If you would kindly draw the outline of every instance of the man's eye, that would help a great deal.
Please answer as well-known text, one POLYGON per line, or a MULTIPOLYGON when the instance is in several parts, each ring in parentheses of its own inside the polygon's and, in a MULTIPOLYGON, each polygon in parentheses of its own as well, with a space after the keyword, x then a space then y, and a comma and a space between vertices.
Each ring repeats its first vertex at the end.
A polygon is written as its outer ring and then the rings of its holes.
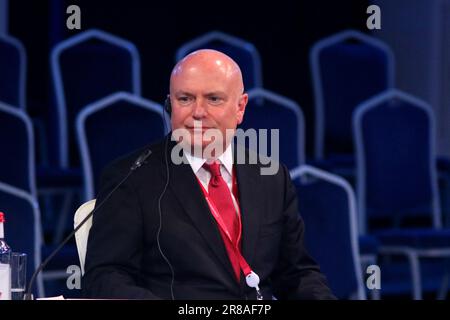
POLYGON ((211 96, 210 98, 209 96, 209 101, 213 104, 217 104, 222 102, 222 99, 219 97, 211 96))
POLYGON ((177 100, 180 102, 178 103, 184 104, 188 103, 190 101, 189 97, 179 97, 177 100))

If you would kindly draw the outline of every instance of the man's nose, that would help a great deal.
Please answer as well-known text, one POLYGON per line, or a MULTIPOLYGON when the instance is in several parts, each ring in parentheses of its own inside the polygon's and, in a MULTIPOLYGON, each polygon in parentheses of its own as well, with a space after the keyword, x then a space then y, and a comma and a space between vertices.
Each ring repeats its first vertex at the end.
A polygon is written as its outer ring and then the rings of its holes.
POLYGON ((204 101, 200 99, 195 102, 193 111, 193 115, 192 115, 194 119, 199 119, 204 118, 206 114, 205 101, 204 101))

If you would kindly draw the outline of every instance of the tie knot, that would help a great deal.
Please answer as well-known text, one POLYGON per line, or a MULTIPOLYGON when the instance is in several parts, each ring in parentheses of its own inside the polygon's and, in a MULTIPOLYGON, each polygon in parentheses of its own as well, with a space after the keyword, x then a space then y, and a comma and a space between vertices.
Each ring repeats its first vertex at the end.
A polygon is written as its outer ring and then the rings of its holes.
POLYGON ((210 164, 205 163, 203 166, 203 167, 211 173, 212 177, 213 178, 221 176, 220 168, 220 164, 216 161, 210 164))

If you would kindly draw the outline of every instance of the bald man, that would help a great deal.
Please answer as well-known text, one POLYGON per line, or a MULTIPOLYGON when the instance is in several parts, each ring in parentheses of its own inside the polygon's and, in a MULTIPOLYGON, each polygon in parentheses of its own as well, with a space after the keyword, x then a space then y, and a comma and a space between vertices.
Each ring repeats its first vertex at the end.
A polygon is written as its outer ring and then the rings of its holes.
POLYGON ((162 142, 146 147, 114 162, 104 170, 97 203, 101 202, 126 175, 138 156, 149 149, 153 152, 137 173, 130 176, 94 216, 93 225, 90 231, 83 284, 84 296, 91 298, 159 299, 284 299, 334 299, 317 265, 306 252, 303 242, 304 225, 298 214, 296 193, 285 166, 281 165, 275 175, 261 175, 261 163, 252 164, 247 161, 237 161, 237 153, 242 152, 249 160, 250 152, 231 142, 236 128, 243 120, 248 97, 244 90, 241 71, 232 59, 220 52, 212 50, 199 50, 187 56, 174 67, 170 80, 170 93, 166 101, 166 107, 171 116, 172 132, 162 142))
POLYGON ((203 136, 204 131, 210 129, 217 129, 223 138, 223 145, 215 147, 225 149, 230 143, 237 125, 242 122, 246 105, 248 101, 248 96, 244 91, 242 76, 240 69, 236 63, 226 55, 214 50, 200 50, 189 55, 176 65, 171 75, 170 84, 170 98, 172 109, 171 124, 174 131, 178 129, 186 129, 192 136, 191 146, 202 146, 197 150, 202 150, 212 142, 203 136), (197 122, 197 128, 193 128, 197 122))

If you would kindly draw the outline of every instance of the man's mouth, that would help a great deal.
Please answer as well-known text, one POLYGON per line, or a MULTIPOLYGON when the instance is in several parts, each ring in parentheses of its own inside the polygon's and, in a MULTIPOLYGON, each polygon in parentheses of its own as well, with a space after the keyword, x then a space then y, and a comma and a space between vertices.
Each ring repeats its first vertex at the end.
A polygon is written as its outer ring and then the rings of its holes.
POLYGON ((192 127, 190 126, 185 127, 190 131, 199 132, 204 132, 210 129, 213 129, 210 127, 196 126, 192 127))

